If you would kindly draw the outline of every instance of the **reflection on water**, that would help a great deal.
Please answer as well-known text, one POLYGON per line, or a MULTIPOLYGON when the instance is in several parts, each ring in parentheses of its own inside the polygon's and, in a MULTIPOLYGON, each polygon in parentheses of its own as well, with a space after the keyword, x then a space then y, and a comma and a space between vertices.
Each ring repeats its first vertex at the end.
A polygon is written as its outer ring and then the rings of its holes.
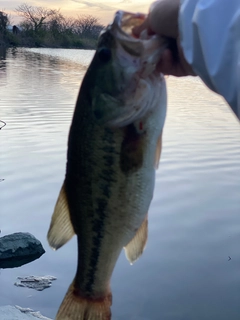
POLYGON ((30 256, 22 258, 22 257, 17 260, 13 259, 5 260, 1 260, 0 263, 0 269, 12 268, 16 268, 31 262, 35 260, 40 258, 42 254, 37 254, 30 256))
MULTIPOLYGON (((169 107, 167 121, 164 131, 164 144, 160 166, 157 174, 155 195, 149 212, 149 239, 144 255, 131 267, 122 254, 115 269, 112 280, 113 300, 113 320, 203 320, 238 320, 240 312, 240 251, 239 247, 240 239, 240 128, 239 123, 221 98, 211 92, 197 78, 177 79, 169 77, 167 81, 168 85, 169 107)), ((17 269, 1 269, 0 280, 0 305, 19 305, 41 311, 45 315, 53 318, 64 295, 74 275, 76 267, 76 242, 75 238, 57 252, 53 252, 48 246, 46 236, 52 211, 64 176, 67 138, 69 125, 81 80, 94 51, 68 50, 31 49, 8 52, 4 60, 5 64, 4 71, 0 71, 1 82, 0 119, 8 124, 0 133, 0 177, 5 179, 0 185, 0 227, 3 235, 19 231, 29 231, 42 241, 46 254, 32 263, 17 269), (50 274, 58 278, 51 288, 41 292, 12 286, 17 276, 33 275, 41 276, 50 274)))
POLYGON ((6 48, 0 47, 0 80, 1 86, 4 84, 6 75, 6 48))

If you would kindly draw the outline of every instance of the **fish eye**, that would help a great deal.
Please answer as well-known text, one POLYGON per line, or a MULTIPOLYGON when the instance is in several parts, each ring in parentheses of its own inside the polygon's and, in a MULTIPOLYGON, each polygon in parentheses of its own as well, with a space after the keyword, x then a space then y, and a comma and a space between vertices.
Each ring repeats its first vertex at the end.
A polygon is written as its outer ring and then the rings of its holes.
POLYGON ((101 61, 104 62, 108 62, 111 58, 111 50, 105 47, 106 48, 101 48, 98 52, 98 56, 101 61))

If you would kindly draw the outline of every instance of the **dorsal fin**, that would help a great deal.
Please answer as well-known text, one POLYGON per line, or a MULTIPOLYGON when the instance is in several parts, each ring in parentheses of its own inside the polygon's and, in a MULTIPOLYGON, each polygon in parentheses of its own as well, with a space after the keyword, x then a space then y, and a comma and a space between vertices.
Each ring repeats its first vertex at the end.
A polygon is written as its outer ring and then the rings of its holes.
POLYGON ((147 242, 148 232, 148 217, 146 217, 142 224, 135 235, 133 239, 130 241, 126 247, 124 247, 126 256, 130 263, 131 264, 132 264, 140 257, 144 250, 147 242))
POLYGON ((48 232, 48 236, 47 236, 49 244, 53 249, 57 249, 64 245, 64 244, 72 238, 75 233, 71 222, 70 217, 67 199, 64 184, 63 184, 58 197, 52 217, 50 227, 48 232))

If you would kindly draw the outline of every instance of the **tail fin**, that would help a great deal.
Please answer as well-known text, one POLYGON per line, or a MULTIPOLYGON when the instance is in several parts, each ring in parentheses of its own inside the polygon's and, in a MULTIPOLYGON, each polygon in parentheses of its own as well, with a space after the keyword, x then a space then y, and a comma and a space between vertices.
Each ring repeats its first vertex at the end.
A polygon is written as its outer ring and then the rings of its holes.
POLYGON ((110 309, 112 302, 112 296, 110 292, 107 296, 100 299, 93 299, 79 296, 75 293, 76 291, 74 288, 74 280, 69 288, 63 301, 59 309, 55 320, 111 320, 111 309, 110 309))

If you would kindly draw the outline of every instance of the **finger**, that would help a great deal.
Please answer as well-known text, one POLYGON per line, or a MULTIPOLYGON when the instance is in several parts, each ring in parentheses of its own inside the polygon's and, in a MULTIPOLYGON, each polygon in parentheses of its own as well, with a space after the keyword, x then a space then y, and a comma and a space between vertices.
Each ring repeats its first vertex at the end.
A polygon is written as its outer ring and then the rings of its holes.
POLYGON ((159 62, 156 68, 157 71, 164 74, 165 75, 172 75, 178 77, 186 76, 189 74, 188 73, 179 62, 175 61, 174 58, 172 51, 170 49, 166 49, 163 53, 159 62))
POLYGON ((141 25, 137 26, 135 26, 132 30, 133 35, 136 35, 134 36, 139 37, 142 31, 148 28, 148 23, 147 18, 141 25))
POLYGON ((161 58, 158 63, 156 69, 157 71, 166 75, 172 74, 171 73, 173 62, 172 52, 168 49, 166 49, 162 54, 161 58))
POLYGON ((154 35, 155 33, 150 27, 148 17, 147 17, 144 22, 140 25, 133 28, 132 31, 133 35, 137 37, 139 37, 141 33, 143 30, 147 30, 147 34, 150 35, 154 35))

